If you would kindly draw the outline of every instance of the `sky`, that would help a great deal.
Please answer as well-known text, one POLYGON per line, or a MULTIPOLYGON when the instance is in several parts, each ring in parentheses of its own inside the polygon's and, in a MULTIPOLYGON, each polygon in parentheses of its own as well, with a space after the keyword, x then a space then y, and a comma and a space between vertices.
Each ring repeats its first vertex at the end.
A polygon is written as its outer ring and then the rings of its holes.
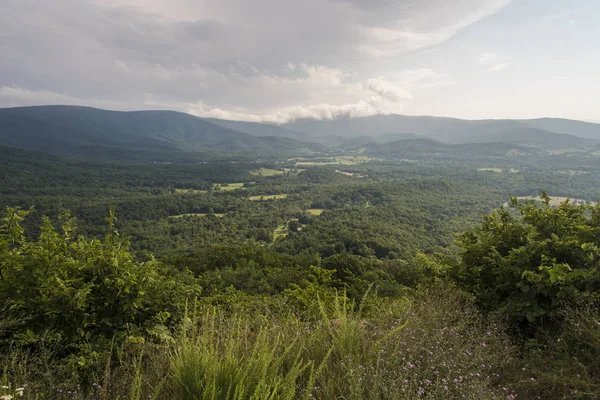
POLYGON ((116 110, 165 109, 181 111, 204 117, 282 123, 304 118, 329 119, 343 116, 358 117, 379 114, 435 115, 470 119, 560 117, 600 122, 600 0, 51 0, 0 0, 0 107, 51 104, 76 104, 116 110))

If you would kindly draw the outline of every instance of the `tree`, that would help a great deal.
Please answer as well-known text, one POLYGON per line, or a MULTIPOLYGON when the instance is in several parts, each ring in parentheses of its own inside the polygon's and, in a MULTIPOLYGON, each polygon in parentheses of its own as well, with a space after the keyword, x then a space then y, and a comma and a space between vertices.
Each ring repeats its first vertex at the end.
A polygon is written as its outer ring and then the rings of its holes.
POLYGON ((458 243, 461 249, 460 261, 450 266, 452 276, 476 296, 480 304, 488 311, 500 311, 517 321, 540 322, 546 317, 554 316, 563 301, 580 297, 597 296, 600 288, 600 207, 574 205, 567 201, 553 208, 546 193, 542 193, 541 205, 533 201, 521 202, 511 197, 510 208, 502 208, 485 217, 482 224, 460 236, 458 243))

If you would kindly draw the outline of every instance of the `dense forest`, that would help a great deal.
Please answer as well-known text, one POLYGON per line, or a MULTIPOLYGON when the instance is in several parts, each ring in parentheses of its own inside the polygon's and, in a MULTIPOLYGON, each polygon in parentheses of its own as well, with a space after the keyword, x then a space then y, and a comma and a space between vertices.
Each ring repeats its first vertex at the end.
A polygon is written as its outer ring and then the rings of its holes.
POLYGON ((268 157, 225 155, 164 160, 64 157, 0 146, 0 356, 0 398, 38 399, 309 399, 503 398, 600 399, 600 271, 600 166, 591 152, 576 157, 533 150, 519 157, 501 157, 496 147, 456 145, 433 151, 394 141, 396 145, 329 151, 294 158, 283 152, 268 157))

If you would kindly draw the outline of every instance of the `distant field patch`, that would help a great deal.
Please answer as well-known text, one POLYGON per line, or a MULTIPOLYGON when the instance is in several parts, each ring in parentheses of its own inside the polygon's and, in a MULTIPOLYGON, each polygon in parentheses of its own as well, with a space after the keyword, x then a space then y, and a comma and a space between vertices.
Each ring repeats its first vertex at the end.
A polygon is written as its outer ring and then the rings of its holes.
POLYGON ((266 177, 280 175, 284 174, 284 170, 278 170, 266 168, 259 168, 261 169, 249 171, 249 173, 254 176, 261 176, 266 177))
POLYGON ((487 168, 478 168, 478 171, 485 171, 489 172, 502 173, 503 170, 500 168, 489 168, 485 167, 487 168))
POLYGON ((287 197, 289 195, 285 194, 279 194, 277 195, 263 195, 251 196, 250 195, 249 200, 254 201, 263 201, 272 200, 283 199, 287 197))
MULTIPOLYGON (((223 183, 221 184, 214 184, 213 187, 214 190, 229 191, 231 191, 239 189, 243 190, 247 189, 244 186, 245 183, 223 183)), ((253 183, 255 182, 251 182, 249 183, 253 183)))
POLYGON ((226 215, 227 214, 221 213, 215 213, 211 214, 205 213, 185 213, 187 214, 183 214, 167 217, 170 219, 178 219, 186 217, 204 217, 209 215, 213 215, 216 217, 222 217, 226 215))
POLYGON ((325 210, 323 209, 308 209, 307 212, 312 215, 320 216, 325 210))

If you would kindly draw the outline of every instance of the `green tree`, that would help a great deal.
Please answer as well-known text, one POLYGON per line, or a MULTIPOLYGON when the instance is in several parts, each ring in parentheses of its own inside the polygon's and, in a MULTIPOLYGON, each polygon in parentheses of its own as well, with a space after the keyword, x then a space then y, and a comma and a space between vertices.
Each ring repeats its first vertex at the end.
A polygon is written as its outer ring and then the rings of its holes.
POLYGON ((543 191, 541 205, 533 201, 521 202, 511 197, 510 208, 502 208, 485 217, 482 224, 460 236, 458 243, 461 249, 459 262, 451 266, 451 275, 475 295, 482 306, 489 311, 499 310, 517 321, 539 322, 545 317, 555 315, 562 301, 582 297, 597 295, 600 288, 600 207, 574 205, 567 201, 556 207, 551 206, 549 197, 543 191))

